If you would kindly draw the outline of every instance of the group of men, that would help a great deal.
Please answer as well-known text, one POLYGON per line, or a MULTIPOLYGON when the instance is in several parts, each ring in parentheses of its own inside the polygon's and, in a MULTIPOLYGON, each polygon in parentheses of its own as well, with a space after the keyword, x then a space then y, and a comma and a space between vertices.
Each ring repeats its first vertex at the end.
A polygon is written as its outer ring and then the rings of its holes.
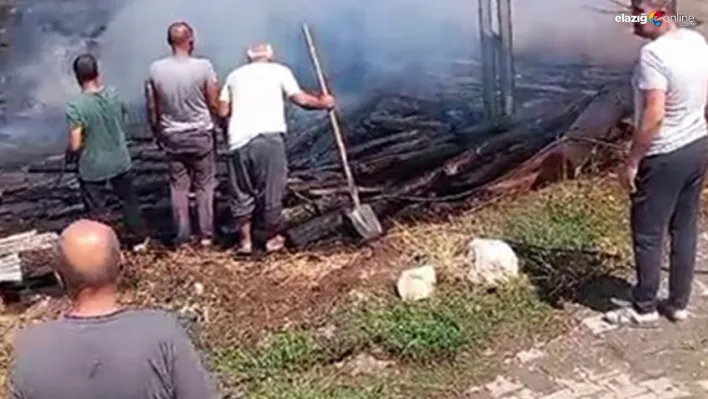
MULTIPOLYGON (((284 137, 287 131, 283 97, 303 108, 325 110, 334 108, 334 99, 328 95, 314 96, 303 91, 289 68, 275 61, 271 45, 257 44, 247 50, 248 63, 229 74, 221 89, 214 67, 207 59, 194 57, 195 31, 185 22, 175 22, 168 29, 167 40, 173 54, 154 62, 150 67, 145 92, 149 124, 156 142, 167 156, 173 218, 176 229, 175 244, 180 245, 189 243, 193 236, 190 221, 189 193, 195 193, 199 226, 199 240, 202 246, 212 245, 215 233, 214 192, 217 185, 216 172, 216 127, 227 127, 230 206, 239 227, 240 238, 239 254, 248 255, 255 250, 272 252, 282 249, 285 243, 282 234, 282 205, 288 171, 284 137)), ((131 171, 131 161, 122 124, 126 110, 114 90, 101 82, 96 59, 89 53, 76 58, 73 68, 82 93, 68 104, 66 113, 71 132, 70 151, 78 161, 82 199, 90 215, 98 220, 106 209, 106 186, 110 186, 123 203, 125 221, 136 249, 144 249, 149 237, 142 217, 131 171)))
MULTIPOLYGON (((635 25, 635 33, 651 41, 642 48, 634 78, 637 127, 621 178, 631 197, 631 223, 638 279, 633 294, 633 305, 606 314, 606 321, 619 324, 643 324, 657 321, 660 309, 673 321, 685 320, 694 272, 698 221, 704 178, 708 165, 708 129, 704 112, 708 99, 708 45, 701 34, 668 23, 635 25), (662 239, 667 228, 671 237, 669 297, 660 302, 657 297, 660 279, 662 239)), ((61 235, 60 246, 63 261, 57 273, 74 303, 70 312, 58 320, 34 326, 19 335, 16 360, 10 380, 14 399, 155 398, 216 398, 215 389, 188 338, 171 315, 154 311, 128 311, 118 307, 117 282, 121 257, 117 236, 108 225, 83 219, 69 226, 61 235)), ((252 62, 229 75, 218 97, 216 73, 207 61, 191 58, 195 38, 190 27, 180 22, 170 27, 168 39, 173 49, 173 57, 153 63, 148 91, 152 127, 160 144, 169 155, 172 192, 179 240, 188 240, 187 195, 191 183, 197 188, 202 238, 210 241, 213 231, 211 203, 214 183, 213 115, 231 116, 228 135, 231 158, 229 167, 235 214, 240 220, 244 239, 240 250, 249 253, 251 217, 259 206, 265 230, 277 227, 287 165, 282 135, 286 131, 282 108, 282 95, 305 108, 332 108, 332 98, 304 95, 288 69, 271 61, 272 49, 266 45, 254 46, 247 54, 252 62)), ((116 115, 122 111, 114 92, 100 85, 94 58, 82 55, 74 65, 85 95, 70 105, 67 114, 72 126, 72 150, 83 148, 79 163, 84 199, 89 208, 103 199, 93 189, 110 183, 126 205, 126 222, 137 232, 142 228, 130 176, 130 160, 116 115)), ((634 14, 655 12, 674 13, 667 0, 632 0, 634 14)))

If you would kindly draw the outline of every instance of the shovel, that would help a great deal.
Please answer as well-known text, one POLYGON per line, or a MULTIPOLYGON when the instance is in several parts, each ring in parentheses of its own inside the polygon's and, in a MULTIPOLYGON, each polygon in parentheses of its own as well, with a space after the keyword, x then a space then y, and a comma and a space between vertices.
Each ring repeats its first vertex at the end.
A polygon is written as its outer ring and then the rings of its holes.
MULTIPOLYGON (((346 216, 351 222, 358 234, 366 241, 373 239, 381 235, 383 231, 380 223, 376 215, 370 206, 361 204, 357 187, 348 162, 346 150, 335 111, 331 109, 328 113, 343 166, 354 208, 346 211, 346 216)), ((311 33, 309 27, 305 24, 303 28, 304 35, 308 46, 311 59, 323 94, 329 94, 311 33)))

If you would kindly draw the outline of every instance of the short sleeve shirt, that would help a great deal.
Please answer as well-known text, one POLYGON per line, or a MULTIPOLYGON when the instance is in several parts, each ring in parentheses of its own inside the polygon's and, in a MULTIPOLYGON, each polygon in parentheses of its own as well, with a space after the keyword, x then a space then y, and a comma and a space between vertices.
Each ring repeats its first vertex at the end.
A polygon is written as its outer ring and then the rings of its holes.
POLYGON ((232 151, 241 147, 260 134, 287 133, 284 98, 294 96, 302 91, 291 69, 281 64, 273 62, 255 62, 240 67, 229 74, 220 95, 220 101, 231 103, 231 115, 228 128, 229 146, 232 151))
POLYGON ((19 333, 15 343, 16 358, 10 377, 11 397, 15 399, 43 399, 152 398, 215 399, 219 397, 208 374, 187 335, 174 316, 160 311, 146 310, 126 310, 103 316, 82 318, 64 317, 57 320, 32 326, 19 333))
POLYGON ((123 125, 124 105, 120 100, 115 90, 107 87, 98 92, 92 93, 84 93, 69 102, 66 108, 66 118, 70 128, 81 127, 83 146, 79 158, 78 168, 80 179, 87 181, 101 181, 110 179, 129 170, 131 165, 131 158, 127 146, 123 125))
POLYGON ((209 130, 213 128, 213 122, 206 97, 205 86, 208 80, 217 82, 217 76, 211 62, 206 59, 191 57, 181 57, 171 56, 154 62, 150 67, 150 78, 158 94, 159 102, 161 129, 164 133, 176 133, 194 130, 209 130))
POLYGON ((708 98, 708 45, 705 40, 699 33, 686 29, 680 29, 668 33, 642 47, 639 60, 634 71, 633 84, 635 95, 635 122, 638 126, 641 121, 645 105, 643 91, 658 90, 665 93, 665 114, 659 131, 647 152, 647 156, 669 153, 707 135, 708 133, 705 116, 706 102, 708 98))

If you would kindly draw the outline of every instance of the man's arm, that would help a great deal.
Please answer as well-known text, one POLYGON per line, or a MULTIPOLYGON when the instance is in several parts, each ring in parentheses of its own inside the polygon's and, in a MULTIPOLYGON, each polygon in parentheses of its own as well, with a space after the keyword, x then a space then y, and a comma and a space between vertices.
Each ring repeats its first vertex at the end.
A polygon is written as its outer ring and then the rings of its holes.
POLYGON ((219 88, 218 77, 210 61, 206 61, 207 65, 206 69, 206 74, 204 91, 208 106, 212 116, 217 117, 219 114, 219 88))
POLYGON ((146 112, 147 113, 149 126, 154 136, 159 132, 160 119, 159 104, 158 94, 152 79, 148 79, 145 83, 145 90, 146 112))
POLYGON ((176 399, 214 399, 218 398, 217 392, 209 375, 201 363, 198 355, 187 335, 177 321, 175 321, 176 325, 172 345, 173 343, 173 386, 176 399))
POLYGON ((315 96, 303 91, 287 97, 290 101, 304 109, 311 110, 319 110, 332 109, 334 106, 334 101, 332 97, 327 95, 315 96))
POLYGON ((664 118, 666 94, 668 87, 668 81, 664 72, 664 67, 659 58, 652 52, 645 49, 641 51, 636 77, 636 84, 641 93, 643 106, 640 111, 639 124, 636 128, 628 156, 628 164, 635 167, 646 154, 661 127, 664 118))
POLYGON ((284 92, 289 100, 302 108, 310 110, 323 109, 330 109, 334 108, 335 104, 332 96, 326 95, 314 96, 302 90, 290 69, 284 68, 281 84, 284 92))
POLYGON ((73 125, 75 126, 71 126, 70 131, 69 144, 68 149, 73 153, 79 152, 82 146, 82 140, 83 130, 82 126, 78 125, 73 125))
POLYGON ((229 83, 228 77, 221 91, 219 97, 218 116, 222 118, 227 118, 230 114, 231 110, 231 106, 233 99, 233 95, 229 83))
POLYGON ((642 115, 640 119, 640 123, 635 132, 628 156, 628 162, 632 165, 638 165, 641 160, 646 154, 661 127, 664 118, 665 108, 665 93, 663 90, 654 89, 650 90, 642 90, 642 93, 644 106, 642 110, 642 115))
POLYGON ((22 386, 21 380, 18 376, 19 373, 16 364, 10 372, 10 375, 7 382, 7 390, 11 398, 12 399, 25 399, 28 397, 24 394, 22 386))
POLYGON ((83 143, 84 123, 80 113, 75 104, 70 103, 67 107, 65 115, 69 129, 69 138, 67 148, 67 152, 74 154, 76 154, 81 150, 83 143))

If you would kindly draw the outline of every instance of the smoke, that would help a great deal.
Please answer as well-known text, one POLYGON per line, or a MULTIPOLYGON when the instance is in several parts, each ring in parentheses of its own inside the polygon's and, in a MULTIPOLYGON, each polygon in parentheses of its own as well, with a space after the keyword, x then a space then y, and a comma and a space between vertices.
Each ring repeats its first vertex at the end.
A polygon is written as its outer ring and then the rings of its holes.
MULTIPOLYGON (((263 0, 256 2, 225 0, 198 1, 194 0, 143 0, 129 2, 113 16, 100 40, 102 67, 107 78, 122 91, 128 101, 138 101, 149 63, 168 53, 165 38, 167 25, 177 20, 187 20, 197 31, 197 53, 211 59, 221 77, 243 62, 244 49, 251 43, 265 41, 273 44, 280 59, 293 66, 299 78, 309 85, 315 85, 300 30, 303 22, 309 23, 316 34, 320 53, 329 72, 344 80, 332 83, 347 88, 366 85, 366 77, 373 73, 392 71, 412 63, 422 70, 432 67, 444 59, 476 56, 478 47, 477 3, 469 0, 434 1, 430 0, 263 0)), ((541 60, 622 64, 630 61, 638 42, 628 33, 629 26, 615 23, 613 14, 603 14, 590 7, 603 7, 603 2, 588 0, 544 0, 541 8, 538 1, 513 0, 514 41, 517 52, 541 60)), ((613 7, 608 0, 605 8, 613 7)))
MULTIPOLYGON (((643 42, 632 34, 632 24, 615 22, 615 16, 628 10, 616 5, 622 1, 600 0, 512 0, 515 13, 514 18, 514 46, 517 53, 532 56, 539 61, 581 63, 587 63, 617 67, 629 66, 636 58, 639 47, 643 42)), ((622 2, 629 5, 629 0, 622 2)))
POLYGON ((335 73, 358 66, 361 71, 368 67, 380 71, 411 63, 428 63, 445 55, 456 54, 460 56, 471 55, 475 50, 476 4, 467 0, 432 1, 428 0, 387 0, 383 1, 361 0, 263 0, 256 2, 225 0, 213 0, 203 3, 192 0, 144 0, 130 4, 117 14, 104 35, 102 60, 104 71, 117 85, 134 88, 144 80, 149 63, 168 52, 165 40, 167 25, 176 20, 186 20, 196 29, 198 53, 211 59, 221 76, 242 63, 245 47, 255 42, 268 42, 273 44, 279 59, 293 66, 300 78, 312 84, 307 50, 302 39, 301 26, 304 22, 310 24, 318 43, 319 51, 329 72, 335 73))
MULTIPOLYGON (((307 22, 313 29, 323 62, 338 95, 356 96, 374 82, 374 77, 398 71, 407 66, 404 77, 412 82, 426 75, 414 76, 411 71, 421 72, 438 67, 451 59, 477 57, 479 47, 477 2, 468 0, 262 0, 249 2, 241 0, 137 0, 96 2, 88 0, 30 0, 42 4, 43 15, 52 15, 50 26, 36 18, 23 22, 35 35, 23 33, 19 37, 33 37, 32 51, 27 51, 11 77, 12 81, 28 83, 13 95, 26 100, 25 116, 38 115, 48 109, 58 110, 78 90, 70 73, 71 59, 95 42, 103 73, 108 83, 118 88, 127 102, 141 103, 142 85, 151 62, 167 54, 166 27, 176 20, 187 20, 197 31, 197 54, 211 59, 222 80, 228 72, 243 62, 245 47, 255 42, 272 42, 280 60, 292 66, 303 86, 316 86, 301 31, 302 23, 307 22), (105 24, 105 32, 98 28, 105 24)), ((633 60, 640 42, 631 35, 629 26, 615 22, 615 14, 599 12, 591 7, 613 9, 614 4, 589 0, 512 0, 514 47, 518 55, 538 61, 553 62, 557 61, 625 65, 633 60)))

